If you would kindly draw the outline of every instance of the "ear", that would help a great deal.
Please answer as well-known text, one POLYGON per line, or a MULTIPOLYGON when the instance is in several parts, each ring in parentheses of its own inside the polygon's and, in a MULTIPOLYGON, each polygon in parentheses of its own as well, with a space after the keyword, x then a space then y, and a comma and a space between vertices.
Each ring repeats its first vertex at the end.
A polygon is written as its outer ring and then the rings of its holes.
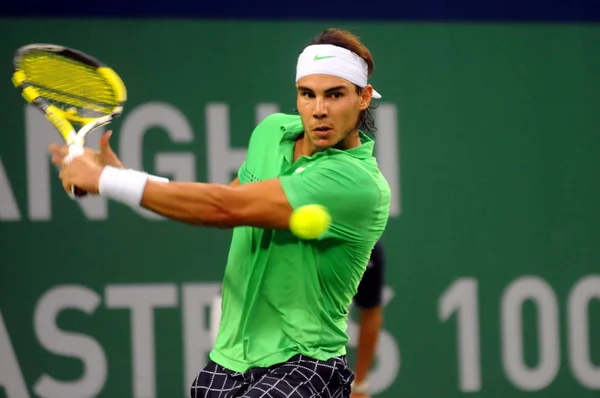
POLYGON ((373 87, 370 85, 365 86, 361 91, 360 98, 360 109, 361 111, 366 109, 369 107, 372 97, 373 91, 373 87))

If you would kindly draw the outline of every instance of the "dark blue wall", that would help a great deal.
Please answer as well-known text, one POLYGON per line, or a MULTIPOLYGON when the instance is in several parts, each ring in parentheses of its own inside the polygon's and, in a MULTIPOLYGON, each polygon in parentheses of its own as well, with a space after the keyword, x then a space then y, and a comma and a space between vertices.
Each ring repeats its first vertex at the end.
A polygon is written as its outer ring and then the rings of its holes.
POLYGON ((157 17, 271 19, 330 19, 440 21, 532 22, 591 22, 600 21, 600 0, 472 0, 392 0, 378 1, 334 0, 283 2, 272 0, 241 1, 231 0, 158 0, 154 1, 126 0, 117 0, 65 2, 29 0, 24 8, 21 2, 5 2, 0 8, 2 16, 38 16, 42 17, 57 16, 90 17, 157 17))

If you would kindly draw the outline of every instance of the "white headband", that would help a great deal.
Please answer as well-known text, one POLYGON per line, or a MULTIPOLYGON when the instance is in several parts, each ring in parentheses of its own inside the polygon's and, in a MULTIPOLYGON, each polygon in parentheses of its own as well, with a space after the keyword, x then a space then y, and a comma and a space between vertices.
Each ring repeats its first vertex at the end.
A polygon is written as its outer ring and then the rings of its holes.
MULTIPOLYGON (((327 74, 343 78, 363 88, 367 86, 368 72, 368 67, 366 62, 356 54, 342 47, 326 44, 321 44, 317 45, 311 45, 305 48, 298 58, 296 76, 296 83, 302 77, 313 74, 327 74)), ((373 98, 381 98, 381 96, 377 91, 373 90, 373 98)))

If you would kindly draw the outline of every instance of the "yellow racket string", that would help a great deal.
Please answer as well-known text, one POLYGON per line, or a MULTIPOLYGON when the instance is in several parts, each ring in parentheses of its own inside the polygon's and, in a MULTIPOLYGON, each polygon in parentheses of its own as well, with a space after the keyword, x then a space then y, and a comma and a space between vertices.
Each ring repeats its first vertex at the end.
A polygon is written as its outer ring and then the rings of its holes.
POLYGON ((78 114, 71 114, 72 118, 90 117, 89 111, 99 114, 95 117, 110 114, 120 103, 119 94, 113 85, 94 67, 86 65, 62 56, 46 52, 39 52, 33 51, 21 60, 19 67, 25 73, 27 82, 34 87, 41 96, 49 100, 68 114, 76 112, 78 114))

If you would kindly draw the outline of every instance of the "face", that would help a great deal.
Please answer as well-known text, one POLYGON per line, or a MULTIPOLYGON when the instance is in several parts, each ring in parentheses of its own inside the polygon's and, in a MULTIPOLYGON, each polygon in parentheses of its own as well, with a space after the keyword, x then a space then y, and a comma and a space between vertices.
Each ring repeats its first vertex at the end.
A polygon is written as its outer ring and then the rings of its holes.
POLYGON ((361 94, 357 94, 355 84, 339 77, 322 74, 315 74, 302 77, 297 83, 297 108, 300 114, 306 135, 317 150, 335 146, 341 143, 342 147, 351 133, 355 132, 359 116, 361 111, 368 108, 372 95, 372 87, 368 86, 363 89, 361 94))

